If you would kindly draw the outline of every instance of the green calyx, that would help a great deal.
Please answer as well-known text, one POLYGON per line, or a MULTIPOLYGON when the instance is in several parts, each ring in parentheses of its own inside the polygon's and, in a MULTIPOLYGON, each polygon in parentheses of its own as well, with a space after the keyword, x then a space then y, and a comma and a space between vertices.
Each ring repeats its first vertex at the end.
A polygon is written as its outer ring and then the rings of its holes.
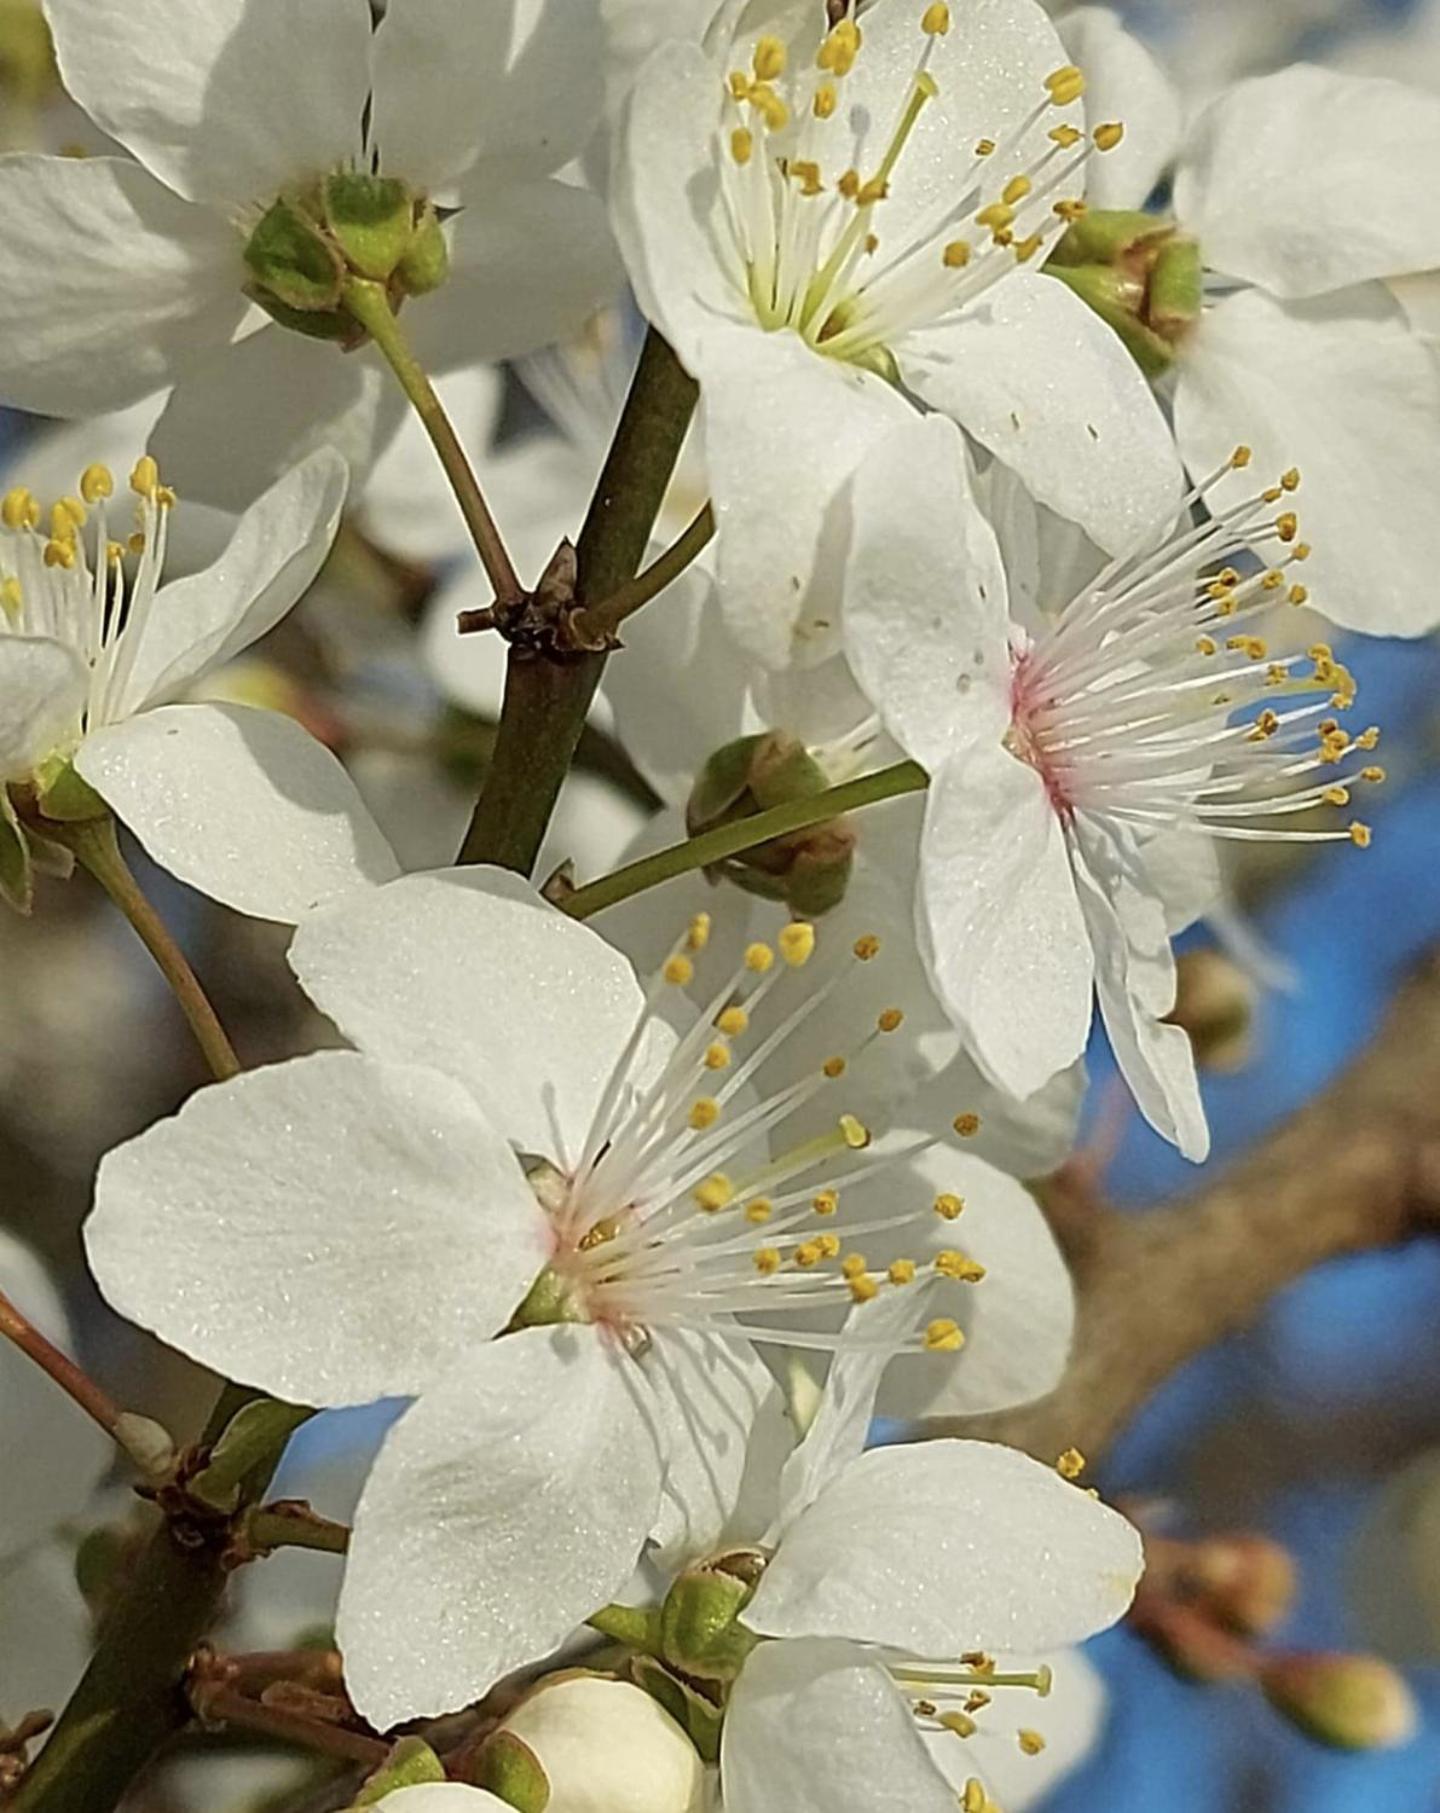
POLYGON ((659 1632, 661 1659, 672 1668, 695 1681, 724 1685, 734 1681, 759 1639, 738 1621, 753 1594, 758 1578, 759 1558, 746 1556, 755 1566, 734 1568, 729 1557, 689 1570, 674 1581, 661 1607, 659 1632))
MULTIPOLYGON (((687 807, 687 829, 691 837, 793 802, 815 797, 832 784, 822 765, 797 739, 779 730, 738 739, 714 753, 699 773, 687 807)), ((843 900, 853 867, 857 835, 848 819, 835 818, 756 846, 707 869, 710 880, 727 879, 751 894, 785 903, 793 913, 820 916, 843 900)))
POLYGON ((1066 284, 1119 335, 1147 376, 1163 374, 1200 316, 1203 302, 1203 268, 1199 244, 1181 233, 1175 222, 1139 212, 1092 210, 1071 223, 1046 265, 1046 274, 1066 284))
POLYGON ((402 1789, 446 1781, 445 1770, 434 1752, 419 1737, 405 1737, 397 1743, 387 1759, 367 1781, 353 1804, 353 1810, 378 1804, 389 1795, 402 1789))
POLYGON ((586 1320, 576 1304, 570 1283, 553 1270, 548 1268, 541 1272, 512 1318, 509 1327, 511 1331, 526 1328, 576 1322, 586 1320))
POLYGON ((433 207, 397 179, 355 172, 336 172, 311 188, 281 195, 254 228, 242 254, 251 277, 249 293, 280 324, 305 335, 353 346, 365 340, 365 330, 345 305, 346 285, 354 279, 385 285, 391 308, 438 287, 448 274, 448 245, 433 207))
POLYGON ((521 1813, 544 1813, 551 1797, 549 1779, 535 1754, 523 1740, 508 1731, 499 1730, 486 1740, 470 1773, 475 1785, 485 1789, 521 1813))

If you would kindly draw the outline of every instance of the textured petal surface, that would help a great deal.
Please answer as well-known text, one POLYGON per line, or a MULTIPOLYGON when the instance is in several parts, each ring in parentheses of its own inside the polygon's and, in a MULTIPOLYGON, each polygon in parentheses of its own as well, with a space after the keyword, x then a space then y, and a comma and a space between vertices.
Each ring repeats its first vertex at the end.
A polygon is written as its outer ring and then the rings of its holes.
POLYGON ((440 187, 483 158, 491 172, 498 163, 542 174, 556 169, 584 150, 598 122, 602 97, 602 43, 597 0, 467 0, 458 9, 452 0, 392 0, 375 35, 373 140, 379 150, 382 169, 424 188, 440 187))
POLYGON ((331 450, 321 449, 285 475, 246 512, 221 556, 204 570, 163 587, 150 614, 115 715, 121 716, 177 697, 189 682, 238 654, 269 631, 306 592, 328 556, 345 501, 349 472, 346 462, 331 450))
POLYGON ((76 159, 19 155, 0 159, 0 333, 7 347, 0 396, 12 406, 62 416, 89 415, 128 404, 173 381, 198 354, 229 341, 248 312, 238 237, 226 221, 175 197, 137 165, 115 158, 76 159))
POLYGON ((351 1692, 362 1713, 381 1730, 403 1719, 452 1711, 478 1697, 508 1670, 544 1657, 591 1612, 616 1596, 630 1578, 659 1503, 661 1461, 638 1373, 628 1359, 592 1328, 572 1325, 521 1331, 475 1351, 441 1388, 422 1398, 387 1438, 357 1511, 337 1628, 351 1692))
POLYGON ((499 1128, 523 1151, 562 1161, 577 1161, 602 1091, 642 1009, 643 996, 628 963, 599 936, 549 906, 528 883, 503 870, 480 867, 409 877, 301 926, 291 950, 291 964, 307 993, 353 1042, 376 1056, 431 1065, 464 1081, 499 1128))
POLYGON ((744 1615, 747 1626, 775 1637, 841 1636, 934 1658, 998 1649, 1042 1650, 1083 1639, 1114 1623, 1126 1611, 1142 1568, 1141 1540, 1129 1523, 1037 1461, 994 1443, 944 1440, 872 1450, 853 1463, 788 1529, 744 1615))
POLYGON ((1074 8, 1057 21, 1057 30, 1072 61, 1086 73, 1086 115, 1093 124, 1121 120, 1125 136, 1116 149, 1091 158, 1086 169, 1085 198, 1090 207, 1100 209, 1141 209, 1173 158, 1180 135, 1181 113, 1179 98, 1167 75, 1139 39, 1126 30, 1115 13, 1104 7, 1087 5, 1074 8))
POLYGON ((76 768, 125 822, 159 865, 211 898, 250 916, 290 923, 343 894, 389 882, 399 873, 394 855, 339 761, 298 723, 279 713, 235 705, 168 705, 90 736, 77 752, 76 768))
MULTIPOLYGON (((1298 464, 1304 477, 1297 503, 1304 533, 1314 549, 1305 574, 1318 609, 1341 626, 1373 634, 1418 635, 1440 623, 1440 594, 1432 580, 1440 565, 1440 513, 1434 509, 1431 476, 1440 466, 1440 365, 1380 285, 1366 285, 1311 302, 1283 305, 1257 291, 1242 292, 1209 311, 1185 350, 1175 405, 1176 435, 1185 460, 1195 474, 1216 469, 1241 437, 1254 447, 1255 471, 1274 475, 1298 464)), ((1215 495, 1222 506, 1253 490, 1253 482, 1237 473, 1220 484, 1215 495)))
POLYGON ((732 1694, 723 1731, 721 1762, 727 1813, 954 1813, 956 1796, 930 1759, 908 1706, 881 1665, 850 1643, 813 1641, 764 1644, 748 1659, 732 1694))
POLYGON ((999 737, 1009 716, 1010 674, 1006 576, 996 538, 971 492, 962 435, 943 417, 916 418, 896 429, 864 460, 853 481, 853 543, 846 567, 844 614, 846 648, 857 677, 891 733, 907 752, 932 771, 987 726, 999 737))
MULTIPOLYGON (((7 1342, 0 1349, 0 1452, 23 1461, 0 1472, 0 1564, 82 1509, 113 1456, 107 1436, 27 1357, 7 1342)), ((67 1353, 74 1353, 72 1335, 58 1294, 37 1258, 9 1234, 0 1232, 0 1289, 50 1341, 67 1353)), ((0 1691, 0 1714, 22 1711, 0 1691)), ((10 1648, 8 1625, 6 1644, 0 1646, 0 1657, 10 1648)))
POLYGON ((1282 298, 1313 296, 1372 279, 1430 270, 1440 265, 1440 193, 1432 177, 1440 161, 1440 97, 1400 82, 1349 75, 1303 63, 1233 85, 1202 112, 1184 148, 1176 183, 1176 210, 1186 229, 1200 238, 1207 268, 1252 282, 1282 298))
POLYGON ((122 8, 75 0, 46 0, 64 85, 92 118, 178 194, 220 205, 269 201, 283 188, 358 158, 369 77, 370 19, 364 0, 255 0, 136 0, 122 8))
POLYGON ((1119 553, 1176 506, 1180 490, 1180 470, 1168 428, 1146 380, 1118 338, 1065 285, 1039 274, 1018 273, 981 299, 952 325, 907 335, 896 349, 905 378, 927 403, 956 420, 1019 475, 1037 500, 1084 528, 1094 541, 1111 553, 1119 553))
POLYGON ((1182 1029, 1161 1022, 1174 1006, 1177 976, 1163 906, 1128 835, 1081 820, 1074 869, 1077 892, 1094 953, 1096 988, 1101 1013, 1118 1065, 1146 1120, 1188 1158, 1200 1163, 1208 1154, 1210 1141, 1190 1040, 1182 1029))
POLYGON ((508 1321, 547 1258, 544 1220, 507 1144, 457 1084, 433 1072, 334 1051, 291 1060, 197 1092, 179 1112, 106 1156, 85 1238, 92 1270, 112 1306, 192 1356, 234 1378, 300 1403, 332 1406, 414 1393, 432 1385, 508 1321))
POLYGON ((74 734, 87 693, 89 676, 85 665, 71 647, 46 637, 0 634, 0 754, 0 779, 23 779, 63 741, 74 734))
POLYGON ((922 936, 927 939, 934 982, 981 1068, 1010 1093, 1025 1098, 1075 1062, 1084 1050, 1091 1020, 1093 967, 1061 828, 1038 774, 988 737, 980 737, 970 750, 954 757, 931 779, 922 852, 922 936))

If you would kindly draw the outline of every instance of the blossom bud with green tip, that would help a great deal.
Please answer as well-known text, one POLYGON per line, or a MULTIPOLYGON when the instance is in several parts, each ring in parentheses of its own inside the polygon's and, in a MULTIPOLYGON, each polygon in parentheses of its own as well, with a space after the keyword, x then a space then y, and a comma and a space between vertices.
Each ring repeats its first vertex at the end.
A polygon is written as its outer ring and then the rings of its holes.
POLYGON ((691 1678, 722 1683, 735 1680, 758 1639, 737 1621, 753 1594, 759 1575, 758 1557, 744 1556, 736 1566, 736 1558, 728 1557, 690 1570, 678 1577, 667 1594, 661 1610, 660 1643, 665 1661, 691 1678))
POLYGON ((473 1775, 476 1782, 522 1813, 609 1813, 622 1805, 630 1813, 698 1813, 703 1804, 704 1771, 699 1755, 682 1730, 654 1698, 630 1682, 582 1672, 551 1676, 516 1706, 483 1745, 473 1775))
POLYGON ((1203 297, 1203 271, 1199 245, 1181 233, 1173 221, 1134 211, 1089 210, 1074 217, 1047 264, 1045 273, 1067 283, 1119 336, 1147 375, 1156 376, 1169 368, 1178 346, 1199 319, 1203 297))
POLYGON ((1345 1750, 1373 1750, 1399 1747, 1413 1738, 1419 1717, 1410 1688, 1396 1669, 1374 1656, 1318 1653, 1295 1653, 1267 1659, 1259 1679, 1268 1700, 1286 1718, 1321 1743, 1345 1750))

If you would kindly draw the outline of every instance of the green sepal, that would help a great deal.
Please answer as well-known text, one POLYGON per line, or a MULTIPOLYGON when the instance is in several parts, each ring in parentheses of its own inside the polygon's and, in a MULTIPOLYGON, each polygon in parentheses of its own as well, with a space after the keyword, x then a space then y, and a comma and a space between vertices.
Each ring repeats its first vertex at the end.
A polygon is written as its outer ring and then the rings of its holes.
POLYGON ((245 293, 279 325, 310 338, 340 344, 347 348, 363 344, 365 335, 348 312, 341 310, 307 312, 288 307, 257 285, 249 285, 245 293))
POLYGON ((1203 305, 1203 265, 1199 243, 1193 240, 1175 235, 1158 248, 1151 268, 1146 308, 1147 319, 1151 327, 1168 342, 1174 342, 1199 319, 1203 305))
POLYGON ((740 803, 749 790, 752 766, 760 747, 770 740, 771 733, 759 733, 737 739, 723 746, 707 758, 695 780, 687 806, 687 827, 691 836, 718 823, 740 803))
POLYGON ((409 244, 394 272, 396 284, 405 296, 418 296, 430 293, 442 286, 450 272, 450 248, 444 229, 433 208, 426 206, 414 226, 409 244))
POLYGON ((690 1684, 680 1679, 662 1664, 648 1657, 638 1655, 631 1664, 631 1678, 663 1708, 687 1734, 704 1762, 712 1766, 718 1762, 724 1710, 690 1684))
POLYGON ((801 799, 813 797, 827 788, 829 779, 821 765, 800 742, 781 733, 772 733, 762 739, 751 763, 750 791, 759 810, 764 811, 801 799))
POLYGON ((637 1607, 611 1603, 585 1620, 590 1628, 633 1650, 652 1655, 660 1654, 660 1616, 658 1608, 637 1607))
POLYGON ((205 1465, 186 1483, 189 1495, 222 1512, 233 1513, 250 1495, 247 1489, 252 1474, 268 1472, 276 1454, 294 1432, 315 1413, 311 1410, 266 1399, 256 1399, 245 1405, 233 1417, 212 1448, 205 1465))
POLYGON ((1143 290, 1137 281, 1107 266, 1095 265, 1055 268, 1053 261, 1046 266, 1046 273, 1070 288, 1115 332, 1146 376, 1153 378, 1163 374, 1174 361, 1174 349, 1168 342, 1142 322, 1135 311, 1144 302, 1143 290))
POLYGON ((1175 224, 1172 220, 1138 211, 1118 210, 1088 210, 1070 225, 1057 243, 1046 264, 1047 271, 1057 266, 1107 265, 1128 252, 1175 234, 1175 224))
POLYGON ((551 1797, 549 1778, 534 1753, 520 1738, 502 1729, 486 1740, 470 1773, 474 1785, 485 1789, 522 1813, 544 1813, 551 1797))
POLYGON ((405 255, 414 236, 415 204, 410 189, 398 179, 343 171, 327 177, 322 193, 326 227, 351 271, 370 279, 387 282, 405 255))
POLYGON ((688 1676, 705 1681, 728 1682, 736 1678, 759 1639, 738 1623, 740 1613, 754 1593, 754 1584, 720 1569, 698 1568, 681 1575, 670 1587, 661 1609, 660 1630, 661 1649, 664 1660, 688 1676))
POLYGON ((417 1736, 404 1737, 395 1745, 386 1761, 367 1781, 353 1804, 354 1809, 375 1805, 390 1794, 406 1788, 443 1782, 447 1779, 444 1768, 436 1754, 417 1736))
POLYGON ((69 757, 47 763, 35 776, 35 791, 37 811, 42 818, 56 824, 78 824, 102 821, 110 817, 109 809, 103 798, 80 777, 69 757))
POLYGON ((33 866, 29 841, 19 822, 7 792, 0 787, 0 895, 11 908, 27 916, 33 908, 33 866))
POLYGON ((340 302, 345 271, 338 251, 327 241, 316 222, 289 200, 282 198, 272 205, 252 233, 242 255, 264 297, 276 299, 287 308, 307 314, 335 310, 340 302))

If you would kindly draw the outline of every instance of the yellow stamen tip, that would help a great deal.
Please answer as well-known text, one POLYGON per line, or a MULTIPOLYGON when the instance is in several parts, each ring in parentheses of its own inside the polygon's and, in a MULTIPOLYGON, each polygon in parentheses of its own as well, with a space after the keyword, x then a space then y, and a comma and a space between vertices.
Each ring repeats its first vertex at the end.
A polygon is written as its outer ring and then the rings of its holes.
POLYGON ((879 952, 881 947, 879 938, 872 934, 866 934, 857 939, 853 947, 854 954, 860 961, 871 961, 879 952))
POLYGON ((720 1118, 721 1110, 719 1104, 712 1098, 699 1098, 692 1104, 688 1117, 688 1124, 694 1130, 705 1130, 715 1125, 720 1118))
POLYGON ((730 135, 730 150, 733 161, 743 167, 749 163, 753 154, 754 144, 753 135, 749 129, 744 127, 736 127, 730 135))
POLYGON ((1060 106, 1068 105, 1079 99, 1085 93, 1086 85, 1082 71, 1074 65, 1068 65, 1056 70, 1045 78, 1044 85, 1053 104, 1060 106))
POLYGON ((799 967, 808 962, 814 951, 816 943, 816 933, 813 925, 803 921, 795 921, 785 926, 778 935, 777 942, 781 954, 785 962, 792 967, 799 967))
POLYGON ((957 1323, 947 1318, 937 1318, 929 1323, 923 1335, 923 1348, 930 1352, 957 1352, 964 1346, 965 1338, 957 1323))
POLYGON ((714 1213, 726 1207, 735 1199, 735 1185, 726 1175, 717 1173, 700 1185, 694 1193, 694 1200, 703 1210, 714 1213))
POLYGON ((718 1030, 727 1036, 733 1038, 741 1035, 747 1030, 749 1023, 749 1016, 745 1009, 735 1006, 723 1010, 718 1017, 716 1023, 718 1030))
POLYGON ((1032 1729, 1020 1729, 1017 1735, 1020 1748, 1026 1756, 1036 1756, 1043 1752, 1046 1746, 1046 1741, 1042 1734, 1032 1729))
POLYGON ((787 49, 783 41, 771 34, 759 38, 754 50, 752 62, 756 78, 762 81, 773 81, 784 73, 787 63, 787 49))
POLYGON ((927 36, 935 36, 947 34, 951 27, 951 15, 949 6, 941 0, 935 0, 935 3, 929 5, 922 16, 921 29, 927 36))
POLYGON ((114 494, 114 478, 109 468, 99 463, 91 463, 82 474, 79 483, 80 493, 85 502, 92 505, 114 494))
POLYGON ((847 1147, 852 1150, 864 1150, 870 1145, 872 1136, 867 1128, 853 1115, 845 1114, 840 1117, 839 1130, 847 1147))
POLYGON ((838 1195, 835 1191, 827 1190, 822 1190, 812 1198, 811 1207, 814 1213, 819 1216, 832 1216, 838 1211, 839 1201, 838 1195))
POLYGON ((935 1214, 945 1221, 954 1221, 962 1214, 965 1205, 963 1199, 951 1193, 941 1193, 934 1198, 933 1207, 935 1214))
POLYGON ((835 113, 838 103, 837 91, 832 83, 822 83, 815 93, 812 105, 814 116, 822 120, 831 118, 835 113))
POLYGON ((156 501, 160 488, 160 479, 158 465, 152 456, 144 455, 136 463, 130 476, 130 487, 137 495, 150 501, 156 501))
POLYGON ((943 262, 946 268, 956 270, 965 268, 971 260, 972 250, 970 243, 962 238, 948 243, 943 250, 943 262))
POLYGON ((1056 1469, 1065 1480, 1074 1481, 1083 1473, 1087 1464, 1085 1457, 1078 1449, 1070 1447, 1059 1456, 1056 1463, 1056 1469))
POLYGON ((835 1056, 826 1060, 822 1067, 823 1073, 828 1079, 835 1080, 842 1076, 846 1071, 847 1063, 844 1057, 835 1056))
POLYGON ((842 1261, 841 1270, 844 1277, 848 1280, 854 1280, 865 1274, 869 1268, 865 1257, 858 1253, 852 1253, 842 1261))
POLYGON ((691 951, 698 952, 704 950, 708 944, 711 935, 712 921, 710 914, 701 911, 692 917, 687 932, 687 946, 691 951))
POLYGON ((69 570, 75 567, 77 556, 73 543, 68 540, 51 539, 46 543, 43 554, 44 565, 48 568, 60 567, 69 570))
POLYGON ((780 1269, 782 1261, 780 1252, 772 1247, 761 1247, 754 1252, 753 1261, 756 1270, 763 1276, 771 1276, 780 1269))
POLYGON ((9 530, 33 529, 38 526, 41 512, 39 502, 27 487, 16 487, 6 493, 0 505, 0 519, 9 530))
POLYGON ((1116 148, 1123 141, 1125 129, 1122 122, 1108 122, 1098 126, 1093 130, 1092 137, 1096 149, 1102 153, 1106 153, 1116 148))
POLYGON ((671 986, 686 987, 694 978, 694 965, 688 957, 681 954, 674 954, 666 962, 662 971, 663 980, 671 986))
POLYGON ((955 1282, 978 1283, 986 1277, 986 1268, 959 1251, 953 1250, 943 1250, 935 1256, 934 1267, 938 1274, 955 1282))
POLYGON ((898 1030, 903 1023, 905 1017, 903 1011, 897 1008, 888 1008, 879 1015, 877 1021, 877 1028, 881 1033, 890 1034, 898 1030))
POLYGON ((728 1067, 731 1061, 731 1053, 729 1047, 716 1041, 707 1048, 704 1057, 705 1068, 714 1071, 722 1070, 728 1067))
POLYGON ((900 1259, 891 1263, 888 1269, 888 1279, 894 1285, 907 1285, 915 1280, 917 1270, 914 1260, 900 1259))
POLYGON ((775 960, 774 950, 768 945, 762 942, 755 942, 748 946, 744 955, 744 962, 746 969, 755 974, 764 974, 772 968, 775 960))
POLYGON ((981 1119, 978 1114, 971 1112, 965 1112, 956 1116, 952 1124, 956 1134, 962 1138, 972 1138, 979 1132, 981 1125, 981 1119))
POLYGON ((773 1202, 767 1198, 757 1198, 747 1204, 744 1212, 748 1222, 757 1225, 762 1225, 772 1217, 774 1210, 773 1202))
POLYGON ((1373 837, 1372 828, 1356 820, 1348 827, 1350 839, 1355 846, 1362 849, 1370 847, 1373 837))
POLYGON ((1024 200, 1032 192, 1032 184, 1030 178, 1022 173, 1014 177, 1007 183, 1002 191, 1001 198, 1004 203, 1012 206, 1024 200))
POLYGON ((848 1284, 848 1290, 853 1302, 857 1304, 873 1301, 878 1294, 878 1285, 871 1277, 861 1275, 851 1279, 848 1284))
POLYGON ((1054 127, 1048 134, 1050 140, 1063 149, 1072 149, 1084 136, 1077 128, 1067 123, 1054 127))

